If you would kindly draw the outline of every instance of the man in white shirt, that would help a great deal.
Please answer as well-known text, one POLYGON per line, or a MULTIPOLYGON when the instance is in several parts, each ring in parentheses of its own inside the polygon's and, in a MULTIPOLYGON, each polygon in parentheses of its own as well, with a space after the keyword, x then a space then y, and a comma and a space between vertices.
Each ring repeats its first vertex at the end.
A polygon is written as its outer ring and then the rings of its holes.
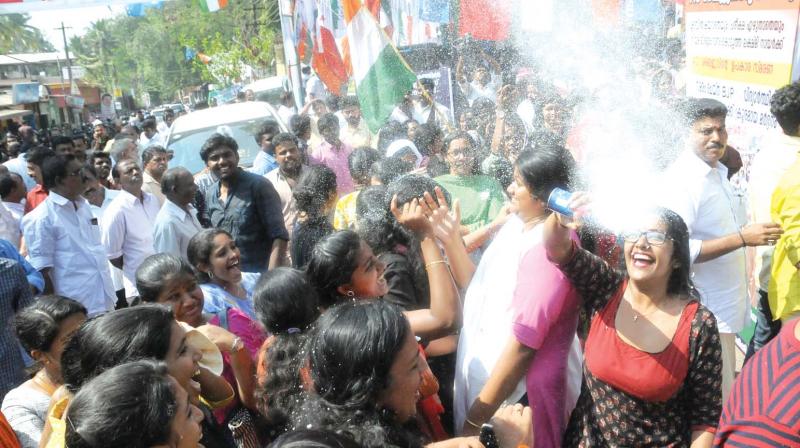
POLYGON ((434 97, 435 93, 435 82, 429 78, 423 78, 418 81, 419 86, 425 89, 426 93, 420 91, 414 103, 412 118, 420 124, 427 123, 434 123, 438 125, 446 132, 453 131, 450 115, 450 109, 440 103, 434 101, 435 107, 432 107, 431 101, 434 97))
POLYGON ((749 304, 747 286, 748 281, 745 263, 745 247, 772 244, 780 237, 781 230, 775 223, 745 225, 738 221, 734 194, 727 178, 727 169, 720 161, 728 144, 725 123, 727 107, 716 99, 687 99, 685 109, 688 126, 684 151, 665 173, 663 204, 680 215, 688 226, 692 263, 692 279, 702 301, 714 314, 717 320, 723 352, 723 402, 727 397, 735 375, 735 335, 747 325, 749 304))
POLYGON ((501 70, 499 64, 492 58, 485 54, 479 47, 475 47, 483 57, 484 61, 493 67, 491 71, 482 63, 478 63, 473 69, 471 78, 469 81, 465 73, 463 56, 460 56, 456 68, 456 79, 470 106, 479 98, 486 98, 495 103, 497 99, 497 90, 500 86, 500 79, 498 74, 501 70))
POLYGON ((98 220, 93 217, 88 203, 81 195, 85 188, 81 165, 73 156, 58 155, 43 161, 42 177, 49 194, 43 203, 23 218, 22 225, 31 265, 41 272, 45 279, 45 294, 58 294, 80 301, 86 308, 91 316, 114 309, 115 295, 107 262, 106 252, 101 242, 98 220))
POLYGON ((341 141, 349 145, 353 148, 364 146, 373 146, 373 140, 377 143, 367 126, 366 122, 362 119, 360 103, 357 97, 352 94, 343 98, 341 102, 341 111, 336 114, 340 122, 340 130, 339 137, 341 141))
POLYGON ((168 156, 167 150, 160 146, 154 145, 146 148, 142 153, 143 175, 143 183, 142 190, 155 196, 158 200, 160 206, 164 204, 165 199, 160 183, 163 173, 167 170, 168 156))
POLYGON ((155 145, 162 145, 163 136, 161 134, 158 130, 157 122, 155 118, 149 117, 142 124, 142 128, 143 130, 139 138, 139 143, 144 147, 155 145))
MULTIPOLYGON (((760 149, 751 162, 748 188, 753 218, 757 222, 769 221, 771 217, 770 205, 773 193, 780 179, 797 158, 800 153, 800 83, 796 82, 776 90, 771 99, 771 111, 781 128, 782 132, 777 131, 767 136, 760 145, 760 149)), ((757 318, 755 331, 748 347, 745 361, 780 332, 781 320, 774 320, 769 304, 768 296, 769 284, 772 266, 773 246, 764 246, 756 248, 756 283, 758 287, 759 299, 757 306, 757 318)))
POLYGON ((123 282, 125 289, 125 297, 129 302, 138 295, 135 279, 136 270, 145 258, 154 253, 153 236, 153 226, 160 207, 156 198, 142 190, 142 170, 134 159, 126 159, 117 163, 112 170, 112 176, 121 189, 117 196, 104 213, 101 221, 102 227, 102 242, 106 249, 109 261, 116 267, 123 270, 123 282))
POLYGON ((270 181, 280 197, 282 212, 286 229, 290 237, 296 220, 297 212, 293 195, 293 190, 305 168, 297 143, 296 137, 290 133, 280 133, 274 137, 273 142, 275 149, 276 160, 279 166, 265 175, 266 179, 270 181))
POLYGON ((12 172, 4 173, 0 173, 0 198, 3 204, 11 213, 14 218, 19 222, 24 214, 24 201, 26 197, 26 190, 24 182, 21 176, 12 172))
POLYGON ((156 217, 153 231, 154 249, 156 253, 170 253, 188 260, 187 253, 189 240, 203 228, 197 218, 197 211, 192 204, 198 189, 190 172, 181 166, 168 170, 162 177, 161 187, 166 199, 156 217))

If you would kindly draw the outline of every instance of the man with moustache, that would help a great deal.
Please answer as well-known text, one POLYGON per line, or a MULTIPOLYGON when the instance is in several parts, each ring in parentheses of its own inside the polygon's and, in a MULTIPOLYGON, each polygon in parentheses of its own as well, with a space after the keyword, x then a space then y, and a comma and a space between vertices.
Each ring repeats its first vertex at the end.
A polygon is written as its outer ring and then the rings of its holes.
POLYGON ((188 260, 187 254, 188 244, 191 238, 203 228, 197 218, 197 211, 192 203, 198 190, 191 173, 183 167, 176 167, 166 171, 162 177, 160 186, 163 194, 166 198, 156 218, 154 228, 154 248, 157 253, 170 253, 188 260))
POLYGON ((129 303, 138 295, 135 277, 136 271, 145 258, 154 253, 153 232, 156 217, 160 208, 157 198, 142 190, 143 180, 143 171, 135 159, 122 159, 112 169, 112 177, 120 187, 120 191, 105 211, 101 220, 101 238, 106 249, 108 258, 112 265, 123 271, 123 283, 125 290, 125 296, 129 303))
POLYGON ((748 320, 749 303, 745 257, 745 246, 774 245, 782 232, 779 226, 773 223, 759 223, 747 225, 737 217, 738 205, 727 176, 727 169, 720 161, 726 151, 727 133, 725 125, 727 109, 723 103, 709 98, 689 98, 684 106, 686 122, 685 149, 666 171, 663 184, 662 204, 680 215, 688 226, 690 242, 690 257, 692 261, 692 278, 700 299, 714 314, 717 320, 722 345, 723 373, 722 395, 725 403, 734 380, 736 359, 735 335, 743 329, 748 320))
POLYGON ((283 217, 286 229, 290 237, 297 217, 297 212, 293 194, 293 190, 306 167, 302 163, 302 157, 299 150, 296 137, 290 133, 280 133, 273 138, 275 156, 279 167, 266 174, 265 178, 270 181, 280 197, 283 217))

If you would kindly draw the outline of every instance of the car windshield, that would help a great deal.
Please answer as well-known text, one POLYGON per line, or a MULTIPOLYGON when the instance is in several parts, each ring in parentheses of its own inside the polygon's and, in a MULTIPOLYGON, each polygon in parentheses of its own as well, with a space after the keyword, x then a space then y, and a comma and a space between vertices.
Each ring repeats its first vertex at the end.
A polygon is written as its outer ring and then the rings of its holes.
POLYGON ((246 167, 251 166, 255 157, 260 149, 256 143, 254 136, 257 128, 264 118, 258 118, 250 120, 184 132, 177 132, 170 135, 167 147, 174 154, 169 164, 170 167, 183 166, 193 173, 200 171, 206 167, 199 154, 200 149, 207 139, 214 133, 222 133, 232 136, 237 142, 239 147, 238 151, 240 160, 239 165, 246 167))

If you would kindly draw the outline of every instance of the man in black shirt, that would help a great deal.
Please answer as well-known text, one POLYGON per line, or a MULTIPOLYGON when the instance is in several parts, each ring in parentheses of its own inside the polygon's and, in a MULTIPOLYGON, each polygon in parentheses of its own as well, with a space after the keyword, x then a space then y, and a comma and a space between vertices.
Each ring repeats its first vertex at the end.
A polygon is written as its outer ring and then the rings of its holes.
POLYGON ((241 270, 248 272, 262 272, 284 264, 289 237, 284 225, 280 199, 275 189, 264 177, 245 171, 238 166, 239 159, 237 142, 233 138, 220 134, 214 134, 204 143, 200 153, 209 170, 218 180, 204 188, 203 194, 207 208, 203 214, 212 227, 224 229, 232 235, 241 253, 241 270))

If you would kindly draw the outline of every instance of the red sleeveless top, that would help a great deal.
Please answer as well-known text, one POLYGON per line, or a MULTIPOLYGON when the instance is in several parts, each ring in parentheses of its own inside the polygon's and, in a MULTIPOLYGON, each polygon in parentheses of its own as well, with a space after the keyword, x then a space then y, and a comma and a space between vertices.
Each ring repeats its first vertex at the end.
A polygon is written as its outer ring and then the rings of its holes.
POLYGON ((661 402, 666 401, 677 393, 683 383, 688 371, 689 361, 689 340, 691 324, 699 305, 697 301, 690 301, 683 309, 679 323, 670 343, 664 350, 658 353, 648 353, 632 346, 620 338, 615 328, 615 319, 627 282, 623 282, 614 298, 608 302, 604 308, 592 318, 592 322, 585 346, 585 356, 586 368, 598 379, 630 395, 649 402, 661 402))

